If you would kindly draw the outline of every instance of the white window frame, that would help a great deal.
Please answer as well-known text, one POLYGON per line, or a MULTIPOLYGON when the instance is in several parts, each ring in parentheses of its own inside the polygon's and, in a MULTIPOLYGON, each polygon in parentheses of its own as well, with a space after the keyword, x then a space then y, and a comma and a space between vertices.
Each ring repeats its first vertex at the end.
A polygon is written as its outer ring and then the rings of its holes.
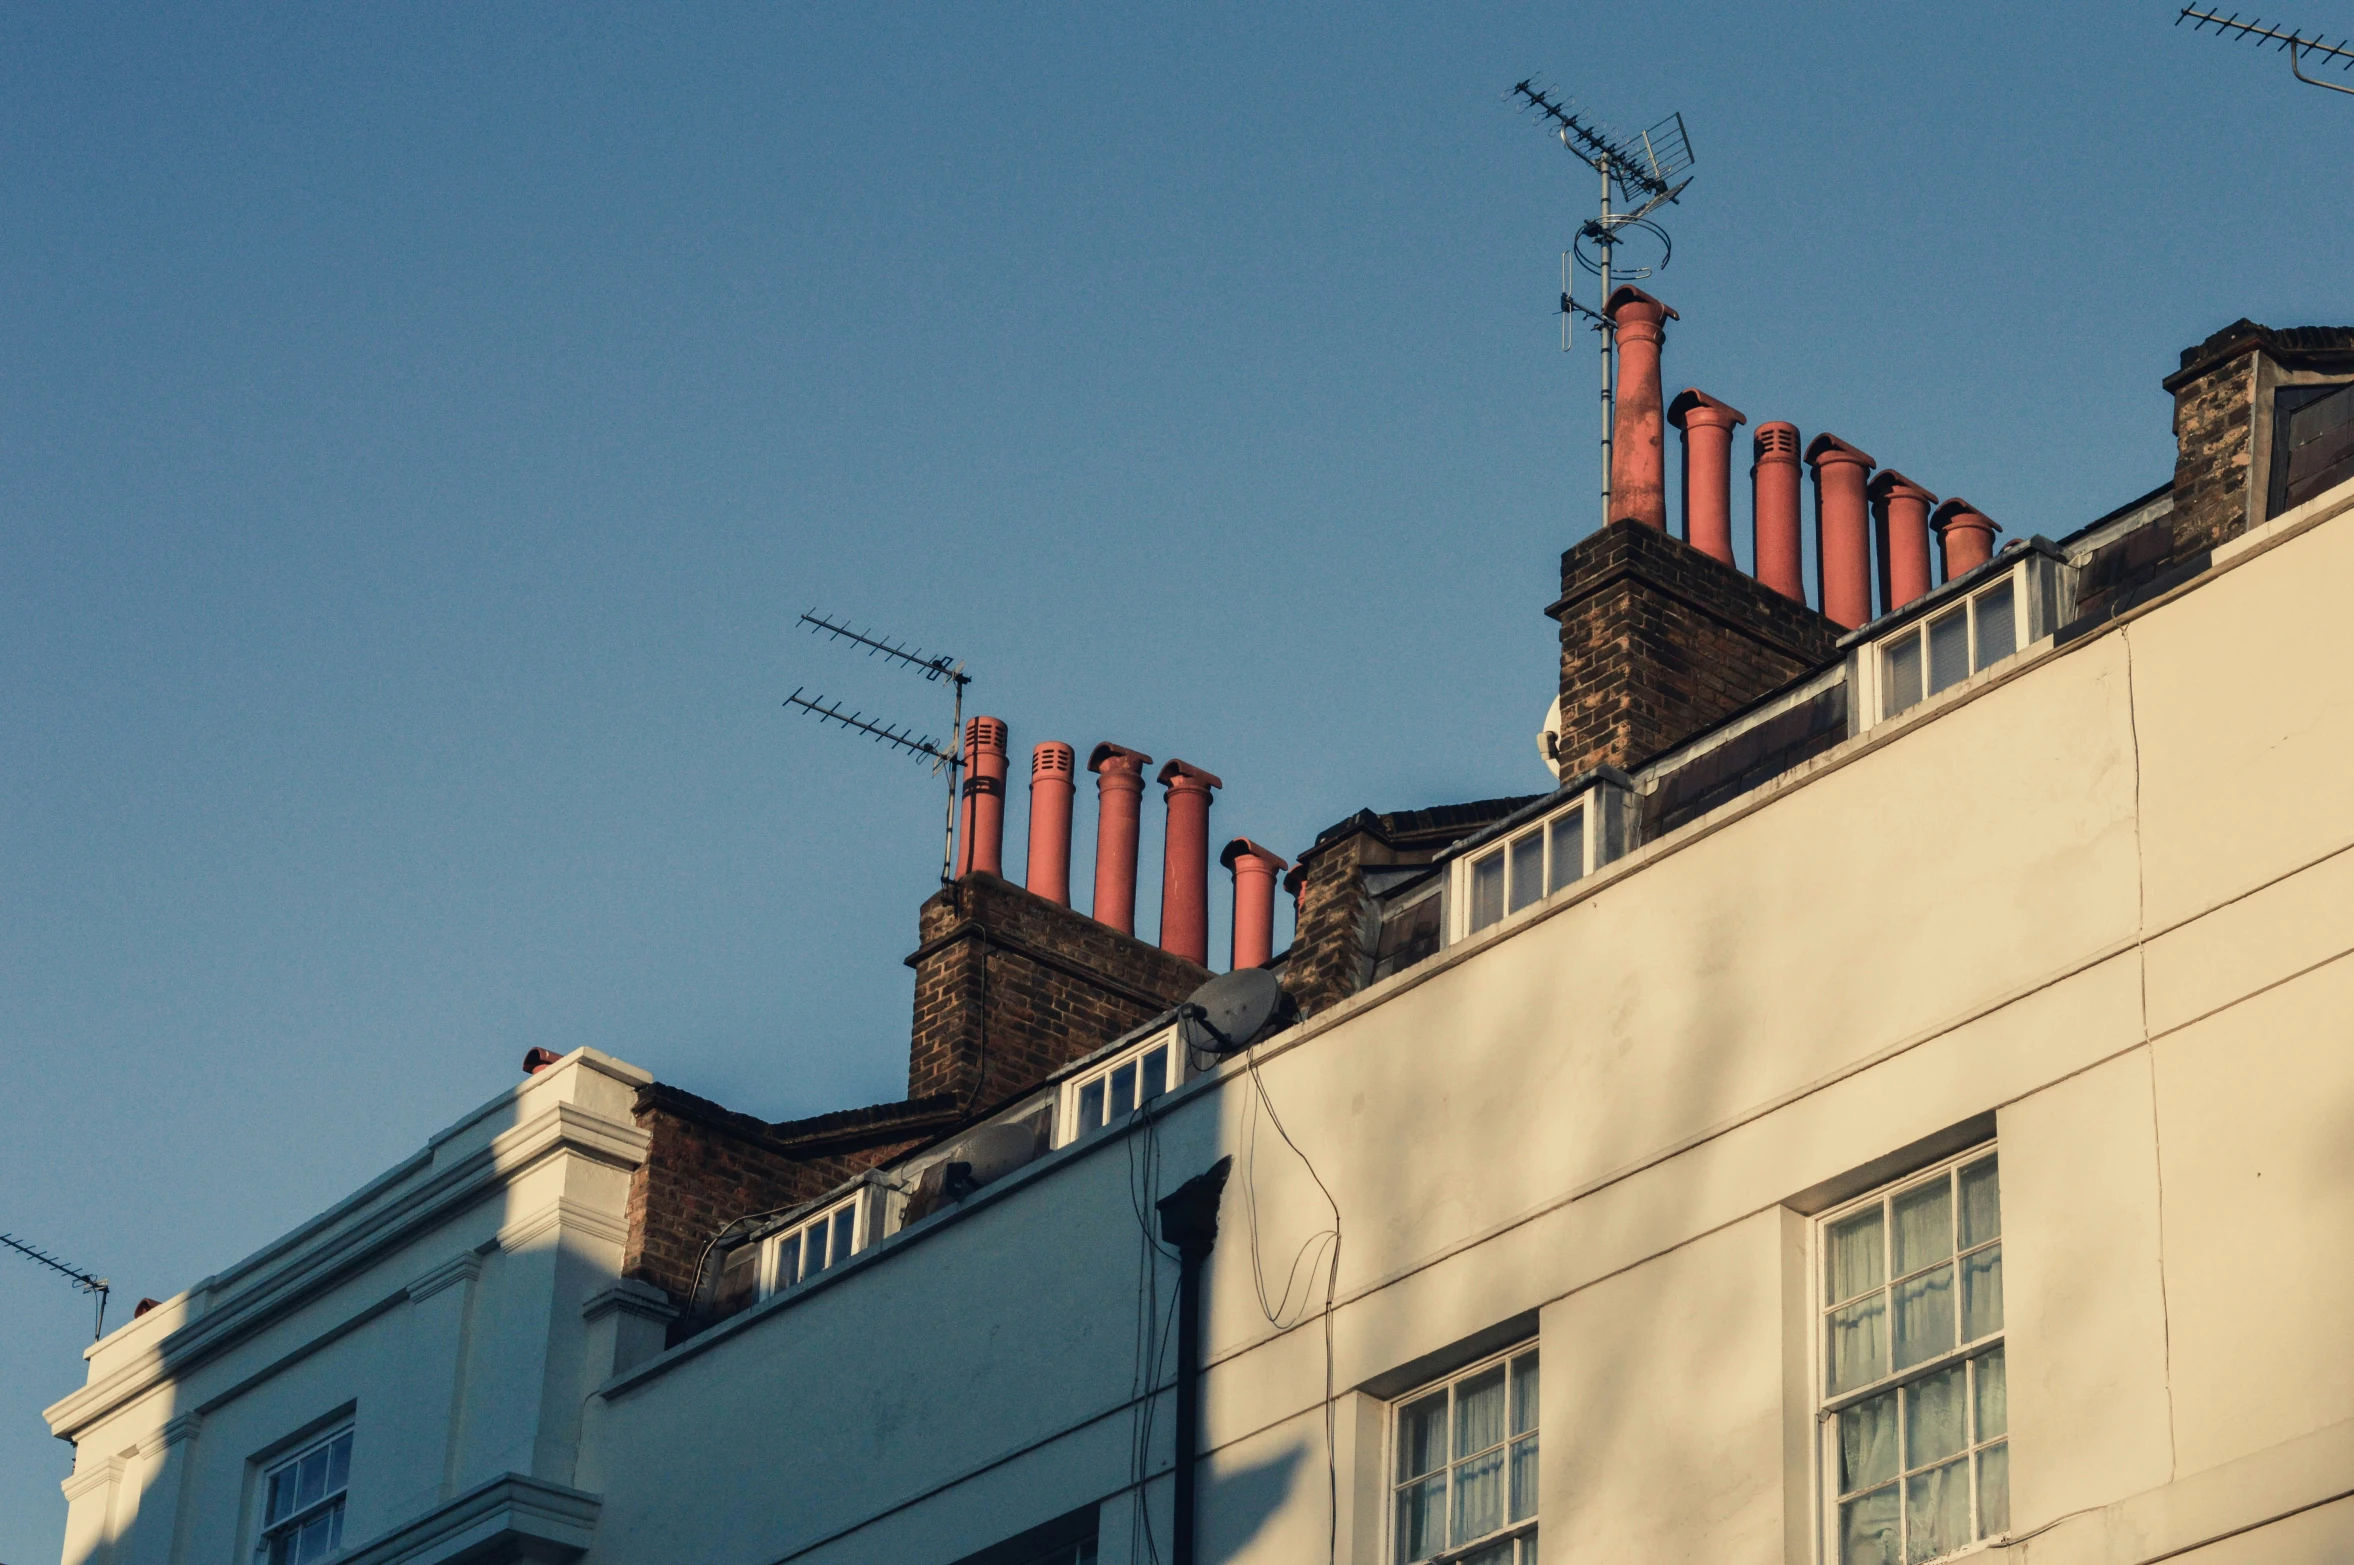
POLYGON ((1543 816, 1458 857, 1450 876, 1447 944, 1453 944, 1485 930, 1514 922, 1577 884, 1597 868, 1601 855, 1602 808, 1598 789, 1589 789, 1543 816), (1504 876, 1504 912, 1495 921, 1475 925, 1474 889, 1478 869, 1501 860, 1504 876), (1535 837, 1540 843, 1540 891, 1516 909, 1513 905, 1512 880, 1513 849, 1535 837), (1556 880, 1553 823, 1574 812, 1582 812, 1578 835, 1580 859, 1573 874, 1556 880))
POLYGON ((326 1552, 311 1558, 330 1559, 343 1552, 342 1524, 349 1490, 350 1454, 354 1424, 347 1418, 329 1431, 307 1440, 286 1455, 262 1464, 259 1494, 260 1527, 256 1537, 254 1559, 266 1565, 273 1559, 275 1546, 283 1539, 289 1542, 288 1560, 296 1558, 292 1547, 304 1528, 321 1519, 330 1519, 326 1552), (301 1465, 315 1455, 323 1458, 322 1484, 332 1481, 335 1470, 334 1447, 342 1445, 343 1483, 326 1489, 313 1501, 295 1506, 285 1516, 271 1519, 273 1490, 281 1473, 297 1484, 301 1465))
POLYGON ((761 1239, 755 1300, 763 1300, 835 1267, 873 1244, 876 1225, 875 1202, 864 1187, 811 1212, 784 1229, 761 1239), (806 1236, 815 1228, 826 1233, 828 1249, 824 1263, 813 1269, 807 1265, 806 1236), (847 1212, 851 1218, 849 1249, 838 1256, 830 1251, 836 1217, 847 1212), (797 1246, 797 1260, 788 1277, 783 1259, 788 1241, 797 1246))
MULTIPOLYGON (((2001 1162, 1998 1143, 1990 1140, 1877 1187, 1814 1218, 1810 1246, 1810 1371, 1818 1428, 1817 1479, 1820 1558, 1831 1563, 1841 1558, 1841 1414, 1894 1391, 1916 1386, 1961 1364, 1973 1365, 1965 1377, 1965 1436, 1961 1449, 1970 1492, 1971 1540, 1930 1559, 1946 1560, 2000 1545, 2010 1537, 2008 1516, 2000 1529, 1981 1529, 1979 1475, 1982 1457, 2000 1447, 2006 1464, 2012 1437, 2006 1414, 2002 1430, 1982 1434, 1976 1396, 1983 1361, 2000 1354, 2007 1374, 2007 1316, 1991 1330, 1859 1386, 1832 1392, 1830 1338, 1833 1313, 1867 1296, 1832 1302, 1830 1232, 1835 1227, 1876 1206, 1883 1208, 1882 1298, 1892 1300, 1897 1284, 1933 1272, 1943 1263, 1953 1266, 1957 1339, 1961 1331, 1963 1258, 2003 1250, 2004 1237, 1999 1220, 1993 1238, 1963 1247, 1958 1173, 1990 1160, 1996 1163, 1999 1212, 2001 1162), (1945 1260, 1894 1275, 1889 1250, 1895 1200, 1943 1180, 1952 1193, 1953 1248, 1945 1260)), ((1930 1460, 1916 1472, 1900 1446, 1895 1479, 1902 1516, 1904 1492, 1913 1477, 1955 1459, 1951 1454, 1930 1460)), ((1894 1358, 1893 1319, 1884 1312, 1881 1331, 1891 1366, 1894 1358)))
POLYGON ((1510 1516, 1510 1452, 1524 1441, 1542 1444, 1541 1400, 1528 1429, 1515 1433, 1511 1426, 1511 1396, 1518 1362, 1538 1357, 1539 1338, 1531 1337, 1422 1384, 1394 1398, 1384 1411, 1385 1427, 1381 1476, 1383 1560, 1388 1565, 1445 1565, 1504 1545, 1511 1565, 1534 1564, 1543 1497, 1540 1483, 1535 1513, 1475 1538, 1405 1562, 1400 1559, 1399 1497, 1409 1484, 1428 1480, 1429 1472, 1407 1481, 1399 1478, 1400 1431, 1405 1410, 1437 1392, 1449 1394, 1448 1425, 1449 1453, 1436 1470, 1448 1472, 1446 1528, 1452 1532, 1453 1470, 1462 1461, 1452 1453, 1454 1387, 1504 1364, 1506 1371, 1506 1434, 1503 1443, 1506 1516, 1510 1516))
MULTIPOLYGON (((1158 1051, 1166 1051, 1164 1086, 1144 1103, 1174 1091, 1191 1076, 1190 1061, 1179 1030, 1172 1027, 1148 1037, 1068 1078, 1062 1085, 1057 1100, 1052 1145, 1057 1148, 1075 1143, 1095 1131, 1120 1123, 1126 1115, 1114 1116, 1109 1108, 1114 1094, 1114 1076, 1125 1069, 1137 1072, 1130 1080, 1141 1082, 1143 1073, 1139 1063, 1158 1051), (1082 1107, 1091 1091, 1100 1093, 1105 1118, 1097 1124, 1082 1123, 1082 1107)), ((1133 1113, 1142 1103, 1136 1101, 1125 1113, 1133 1113)))

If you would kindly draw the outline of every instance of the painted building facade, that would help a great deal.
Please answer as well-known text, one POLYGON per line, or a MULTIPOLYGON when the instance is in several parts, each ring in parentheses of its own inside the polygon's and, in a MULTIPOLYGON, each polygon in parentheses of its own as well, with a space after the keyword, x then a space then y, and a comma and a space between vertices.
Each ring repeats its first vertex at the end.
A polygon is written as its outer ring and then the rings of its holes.
MULTIPOLYGON (((1255 1036, 1222 1039, 1182 1005, 1208 970, 994 874, 995 843, 923 909, 908 1100, 780 1126, 750 1121, 587 1049, 548 1063, 314 1222, 108 1335, 49 1423, 77 1446, 65 1564, 293 1561, 929 1562, 1737 1560, 2314 1561, 2354 1557, 2354 1216, 2354 645, 2354 332, 2238 324, 2188 352, 2172 378, 2180 456, 2173 481, 2087 526, 1992 548, 1992 523, 1818 438, 1819 577, 1876 572, 1865 611, 1832 621, 1718 554, 1707 492, 1678 537, 1636 516, 1563 556, 1561 692, 1541 742, 1561 785, 1541 796, 1345 818, 1300 857, 1294 944, 1266 961, 1287 1002, 1255 1036), (1196 1337, 1178 1340, 1183 1267, 1163 1201, 1220 1169, 1196 1337), (1933 515, 1946 579, 1927 581, 1933 515)), ((1761 518, 1798 444, 1757 431, 1761 518)), ((1150 763, 1099 746, 1107 797, 1150 763)))

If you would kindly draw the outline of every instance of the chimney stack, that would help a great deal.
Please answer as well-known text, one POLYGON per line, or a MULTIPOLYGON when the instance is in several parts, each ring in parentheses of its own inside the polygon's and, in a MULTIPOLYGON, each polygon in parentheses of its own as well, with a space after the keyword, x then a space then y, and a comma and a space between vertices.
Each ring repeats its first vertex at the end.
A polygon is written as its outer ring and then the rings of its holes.
POLYGON ((1817 436, 1806 449, 1806 461, 1815 468, 1819 604, 1823 615, 1850 631, 1872 620, 1869 514, 1865 477, 1877 463, 1868 454, 1826 432, 1817 436))
POLYGON ((1207 909, 1208 821, 1212 789, 1223 786, 1219 777, 1175 758, 1157 774, 1165 788, 1166 828, 1163 869, 1164 879, 1158 944, 1168 953, 1207 966, 1207 909))
POLYGON ((1624 285, 1612 292, 1603 312, 1614 322, 1619 367, 1615 404, 1611 469, 1610 520, 1632 517, 1664 532, 1666 526, 1661 361, 1665 319, 1677 318, 1676 312, 1640 289, 1624 285))
POLYGON ((1087 768, 1099 778, 1099 819, 1095 869, 1093 918, 1124 934, 1133 934, 1143 768, 1151 763, 1152 757, 1107 741, 1094 746, 1087 768))
POLYGON ((962 840, 957 871, 958 877, 975 870, 1001 875, 1005 784, 1008 768, 1006 724, 992 717, 980 716, 967 721, 964 751, 966 779, 963 785, 962 840))
POLYGON ((1872 507, 1882 613, 1893 612, 1927 593, 1931 589, 1928 516, 1938 497, 1891 468, 1875 475, 1866 489, 1872 507))
POLYGON ((1730 512, 1730 455, 1733 427, 1746 423, 1745 414, 1694 388, 1686 388, 1671 404, 1666 417, 1682 432, 1685 542, 1727 564, 1734 564, 1730 512))
POLYGON ((1246 838, 1236 838, 1226 845, 1219 860, 1234 876, 1231 967, 1235 970, 1264 966, 1273 956, 1274 903, 1277 881, 1289 867, 1282 856, 1246 838))
POLYGON ((1991 559, 1994 534, 2000 530, 1998 525, 1958 495, 1937 507, 1932 521, 1942 547, 1944 580, 1950 581, 1991 559))
POLYGON ((1050 740, 1034 747, 1028 826, 1028 853, 1025 888, 1034 894, 1059 905, 1069 905, 1069 870, 1074 790, 1074 749, 1068 744, 1050 740))
POLYGON ((1758 426, 1753 443, 1753 562, 1757 580, 1796 603, 1804 604, 1800 503, 1800 444, 1797 426, 1776 420, 1758 426))

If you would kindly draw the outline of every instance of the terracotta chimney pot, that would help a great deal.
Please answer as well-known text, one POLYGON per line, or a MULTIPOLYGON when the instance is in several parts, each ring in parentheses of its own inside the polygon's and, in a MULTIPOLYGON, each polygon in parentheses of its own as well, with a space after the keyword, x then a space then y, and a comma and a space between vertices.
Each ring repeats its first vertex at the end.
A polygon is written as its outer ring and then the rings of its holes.
POLYGON ((1727 564, 1734 563, 1730 510, 1730 456, 1733 428, 1748 421, 1742 412, 1694 388, 1685 388, 1668 408, 1667 417, 1683 434, 1685 542, 1727 564))
POLYGON ((1753 445, 1753 560, 1756 577, 1763 585, 1798 603, 1805 603, 1800 498, 1800 432, 1794 424, 1775 420, 1758 426, 1753 445))
POLYGON ((962 842, 957 870, 958 877, 975 870, 1001 875, 1005 784, 1008 768, 1006 724, 997 718, 981 716, 968 720, 965 738, 965 778, 963 789, 962 842))
POLYGON ((1246 838, 1237 838, 1225 846, 1219 861, 1234 874, 1231 967, 1236 970, 1264 966, 1273 956, 1274 903, 1277 881, 1290 867, 1282 856, 1246 838))
POLYGON ((1618 357, 1618 381, 1615 395, 1611 471, 1611 520, 1633 518, 1664 531, 1666 526, 1661 361, 1665 319, 1678 318, 1675 311, 1636 287, 1622 286, 1612 292, 1603 312, 1614 322, 1618 357))
POLYGON ((1995 534, 2001 530, 1998 524, 1958 495, 1937 507, 1931 523, 1940 540, 1945 580, 1950 581, 1992 558, 1995 534))
POLYGON ((1816 469, 1818 584, 1821 613, 1846 629, 1856 629, 1872 619, 1869 514, 1867 476, 1876 463, 1872 456, 1826 432, 1808 444, 1804 459, 1816 469))
POLYGON ((1928 514, 1939 498, 1892 468, 1875 474, 1866 489, 1872 508, 1882 614, 1893 612, 1927 593, 1931 589, 1928 514))
POLYGON ((1099 778, 1099 818, 1092 917, 1123 934, 1133 934, 1139 830, 1144 767, 1152 764, 1150 756, 1107 741, 1094 746, 1087 768, 1099 778))
POLYGON ((1164 785, 1167 816, 1163 867, 1164 878, 1159 937, 1160 948, 1207 967, 1207 910, 1208 824, 1213 789, 1223 786, 1218 776, 1175 758, 1162 767, 1157 779, 1164 785))
POLYGON ((1025 887, 1034 894, 1060 905, 1069 905, 1069 868, 1075 779, 1074 772, 1075 752, 1069 744, 1050 740, 1034 747, 1031 783, 1025 887))

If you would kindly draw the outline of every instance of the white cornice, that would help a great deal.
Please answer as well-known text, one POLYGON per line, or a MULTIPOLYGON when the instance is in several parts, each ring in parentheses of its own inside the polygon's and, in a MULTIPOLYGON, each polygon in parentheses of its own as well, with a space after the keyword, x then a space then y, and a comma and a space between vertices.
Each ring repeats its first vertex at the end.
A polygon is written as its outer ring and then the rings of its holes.
POLYGON ((418 1518, 397 1527, 341 1557, 342 1565, 431 1565, 487 1557, 557 1561, 575 1559, 593 1540, 602 1497, 511 1472, 482 1484, 418 1518))
POLYGON ((453 1286, 473 1281, 480 1276, 483 1264, 481 1256, 470 1250, 439 1265, 407 1285, 406 1294, 411 1302, 421 1302, 453 1286))
MULTIPOLYGON (((651 1136, 634 1125, 610 1120, 569 1102, 559 1102, 406 1189, 394 1191, 373 1208, 347 1212, 348 1223, 315 1235, 315 1242, 255 1278, 245 1287, 119 1369, 53 1404, 44 1412, 53 1433, 67 1439, 164 1381, 180 1379, 395 1250, 470 1209, 553 1157, 576 1156, 630 1171, 643 1163, 651 1136)), ((620 1224, 619 1214, 608 1214, 605 1223, 620 1224)))
POLYGON ((61 1490, 70 1504, 95 1490, 112 1485, 121 1478, 125 1470, 125 1462, 119 1457, 109 1457, 98 1463, 89 1471, 75 1473, 61 1481, 61 1490))
POLYGON ((553 1231, 568 1231, 585 1234, 617 1245, 626 1244, 628 1233, 627 1221, 614 1214, 567 1197, 560 1197, 514 1220, 496 1234, 496 1244, 499 1249, 510 1252, 521 1250, 543 1235, 553 1231))

